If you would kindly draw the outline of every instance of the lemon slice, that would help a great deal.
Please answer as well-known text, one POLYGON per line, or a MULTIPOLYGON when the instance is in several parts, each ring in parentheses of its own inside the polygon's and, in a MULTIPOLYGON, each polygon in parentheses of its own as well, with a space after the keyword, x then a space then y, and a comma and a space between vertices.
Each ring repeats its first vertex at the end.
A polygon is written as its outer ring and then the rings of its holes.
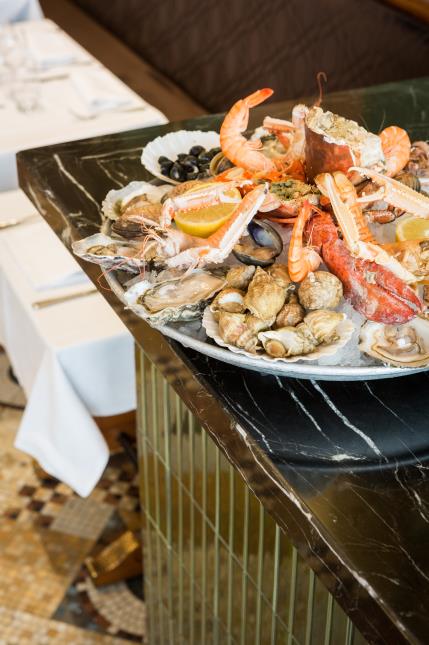
POLYGON ((236 208, 241 198, 240 192, 235 187, 225 193, 229 198, 237 200, 235 203, 222 203, 215 205, 189 210, 177 212, 174 219, 177 227, 184 232, 191 235, 204 238, 208 237, 222 226, 229 219, 236 208))
POLYGON ((412 240, 429 239, 429 220, 417 217, 411 215, 411 216, 404 217, 399 220, 396 227, 396 239, 400 242, 412 240))

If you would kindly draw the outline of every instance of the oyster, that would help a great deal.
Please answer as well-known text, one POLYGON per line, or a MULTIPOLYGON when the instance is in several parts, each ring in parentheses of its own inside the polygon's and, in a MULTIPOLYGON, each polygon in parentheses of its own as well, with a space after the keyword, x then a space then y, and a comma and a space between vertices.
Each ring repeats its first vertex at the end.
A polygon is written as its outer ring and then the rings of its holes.
POLYGON ((216 296, 210 306, 211 311, 216 315, 219 311, 224 311, 232 313, 241 313, 245 310, 244 301, 245 292, 232 287, 224 287, 216 296))
POLYGON ((291 294, 288 301, 282 308, 277 315, 275 322, 275 328, 281 328, 287 326, 294 326, 298 324, 303 321, 305 315, 305 311, 301 304, 299 304, 297 296, 295 294, 291 294))
POLYGON ((248 287, 252 279, 256 269, 254 265, 240 265, 236 266, 233 266, 228 272, 226 276, 226 280, 229 286, 237 289, 244 290, 248 287))
POLYGON ((125 242, 121 242, 103 234, 99 233, 77 241, 72 244, 72 249, 75 255, 92 263, 100 265, 106 269, 110 269, 114 268, 135 273, 139 272, 151 258, 151 254, 154 250, 154 244, 148 244, 143 248, 139 243, 129 241, 125 242))
POLYGON ((162 197, 171 190, 171 186, 156 186, 146 182, 134 181, 119 190, 110 190, 107 194, 102 205, 102 211, 105 217, 112 220, 117 220, 124 212, 127 208, 132 210, 135 215, 139 206, 141 208, 143 203, 148 203, 152 204, 160 202, 162 197))
POLYGON ((207 272, 195 270, 186 277, 180 277, 154 282, 147 280, 140 281, 131 287, 124 295, 129 307, 149 320, 153 324, 158 325, 181 320, 191 320, 199 317, 203 308, 216 293, 221 290, 225 283, 224 279, 207 272))
POLYGON ((280 310, 285 303, 287 291, 285 288, 278 285, 272 276, 258 266, 252 280, 249 285, 244 301, 246 308, 255 316, 262 319, 267 319, 275 316, 280 310))
POLYGON ((219 312, 218 331, 220 336, 225 343, 234 345, 250 353, 256 353, 258 344, 258 339, 256 331, 253 329, 248 327, 246 323, 246 316, 243 314, 221 311, 219 312))
POLYGON ((237 259, 247 265, 268 266, 272 264, 283 249, 283 242, 280 236, 273 227, 266 222, 261 220, 253 220, 248 225, 247 229, 250 239, 245 238, 233 247, 233 252, 237 259))
POLYGON ((364 324, 361 330, 359 348, 364 352, 378 359, 384 363, 399 367, 423 367, 429 365, 429 320, 417 317, 408 323, 401 325, 387 325, 369 321, 364 324))
POLYGON ((321 310, 310 313, 306 315, 303 322, 299 323, 296 327, 288 326, 275 330, 258 333, 258 337, 267 353, 271 356, 278 358, 293 356, 303 356, 312 353, 321 344, 331 344, 340 339, 339 324, 346 319, 345 314, 321 310))
POLYGON ((303 280, 298 289, 299 302, 307 309, 311 310, 324 309, 332 309, 338 306, 343 295, 343 287, 341 281, 334 275, 326 271, 316 271, 311 273, 303 280))

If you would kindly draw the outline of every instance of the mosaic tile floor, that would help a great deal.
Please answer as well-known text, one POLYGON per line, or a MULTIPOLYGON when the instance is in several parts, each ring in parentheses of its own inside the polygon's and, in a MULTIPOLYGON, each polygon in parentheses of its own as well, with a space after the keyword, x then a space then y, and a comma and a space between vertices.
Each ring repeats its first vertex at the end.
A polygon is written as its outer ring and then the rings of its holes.
MULTIPOLYGON (((98 552, 125 529, 127 516, 137 513, 139 507, 137 481, 134 467, 124 453, 115 454, 111 459, 100 482, 92 494, 86 499, 79 498, 68 486, 51 478, 41 479, 36 475, 31 458, 13 447, 13 441, 22 414, 21 410, 0 406, 0 645, 66 645, 121 645, 144 642, 145 604, 143 600, 141 578, 95 588, 84 566, 84 558, 98 552)), ((9 380, 7 358, 0 352, 0 401, 24 404, 23 392, 9 380)))

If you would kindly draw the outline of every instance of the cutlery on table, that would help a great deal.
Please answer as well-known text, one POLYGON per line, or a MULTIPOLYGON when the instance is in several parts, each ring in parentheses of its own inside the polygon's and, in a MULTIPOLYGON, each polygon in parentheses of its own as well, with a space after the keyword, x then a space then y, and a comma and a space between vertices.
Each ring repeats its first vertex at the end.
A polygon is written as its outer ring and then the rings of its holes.
POLYGON ((0 221, 0 231, 3 230, 20 225, 25 223, 36 218, 40 218, 38 213, 34 213, 34 214, 29 215, 22 218, 16 218, 8 220, 2 221, 0 221))
POLYGON ((49 298, 36 301, 32 303, 32 308, 37 310, 48 307, 52 305, 59 304, 71 300, 84 297, 90 295, 92 295, 98 291, 94 286, 93 288, 78 291, 64 295, 58 296, 54 296, 49 298))

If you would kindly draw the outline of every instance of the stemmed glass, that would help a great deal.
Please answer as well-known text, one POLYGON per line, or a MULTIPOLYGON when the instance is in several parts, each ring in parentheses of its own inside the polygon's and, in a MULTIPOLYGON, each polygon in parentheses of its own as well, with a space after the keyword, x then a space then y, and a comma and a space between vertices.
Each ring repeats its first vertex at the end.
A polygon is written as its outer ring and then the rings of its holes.
POLYGON ((28 112, 36 109, 39 105, 40 86, 35 79, 35 68, 29 52, 28 45, 24 31, 17 26, 5 25, 0 27, 0 53, 5 71, 4 75, 6 83, 10 89, 10 96, 14 102, 18 110, 24 112, 28 112))

